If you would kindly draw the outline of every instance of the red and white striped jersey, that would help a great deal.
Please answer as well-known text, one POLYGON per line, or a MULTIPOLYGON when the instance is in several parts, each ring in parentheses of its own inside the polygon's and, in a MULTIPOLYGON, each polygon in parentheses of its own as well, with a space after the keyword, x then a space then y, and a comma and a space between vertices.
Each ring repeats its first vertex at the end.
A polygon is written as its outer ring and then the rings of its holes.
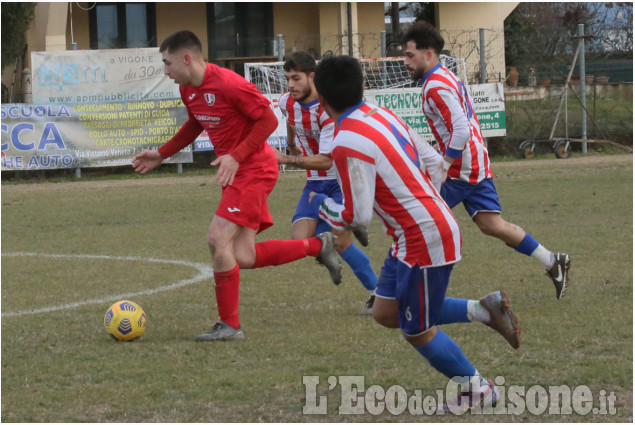
POLYGON ((423 112, 443 154, 448 148, 460 151, 462 155, 454 161, 448 173, 449 177, 463 180, 471 184, 475 184, 486 178, 493 177, 488 154, 478 119, 473 108, 473 102, 465 85, 451 72, 439 63, 424 76, 422 93, 423 99, 423 112))
POLYGON ((373 210, 380 220, 387 234, 393 237, 391 255, 411 266, 439 266, 460 261, 462 240, 458 224, 450 209, 433 186, 420 164, 421 159, 405 123, 389 110, 363 102, 344 113, 340 118, 339 131, 334 140, 333 156, 344 197, 343 206, 328 198, 320 205, 320 217, 337 229, 351 228, 369 225, 373 210))
MULTIPOLYGON (((333 139, 335 131, 335 123, 327 114, 319 104, 318 100, 305 104, 295 101, 288 91, 280 97, 279 104, 281 111, 296 134, 296 143, 302 148, 304 156, 310 156, 320 154, 331 156, 333 145, 333 139)), ((335 169, 334 166, 328 170, 306 170, 308 180, 315 180, 336 179, 335 169)))

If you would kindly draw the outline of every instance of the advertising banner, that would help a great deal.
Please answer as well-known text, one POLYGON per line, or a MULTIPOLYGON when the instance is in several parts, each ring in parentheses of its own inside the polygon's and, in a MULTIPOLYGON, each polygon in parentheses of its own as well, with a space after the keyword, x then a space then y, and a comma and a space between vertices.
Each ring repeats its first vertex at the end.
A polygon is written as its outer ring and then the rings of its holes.
MULTIPOLYGON (((367 90, 364 93, 364 101, 392 110, 412 128, 416 130, 424 139, 430 143, 434 142, 434 137, 427 122, 422 110, 422 103, 421 88, 397 88, 393 89, 367 90)), ((506 135, 506 126, 504 96, 502 82, 469 86, 474 103, 474 109, 479 120, 484 137, 497 137, 506 135)), ((278 103, 281 94, 263 95, 271 101, 274 112, 278 119, 278 127, 268 141, 270 145, 277 147, 286 147, 286 121, 280 110, 278 103)), ((197 141, 196 150, 213 150, 211 144, 204 134, 197 141)))
MULTIPOLYGON (((394 89, 368 90, 363 94, 366 101, 392 110, 412 128, 416 130, 426 141, 432 142, 434 137, 428 125, 422 110, 422 103, 421 88, 412 88, 410 89, 394 89)), ((506 135, 505 105, 502 82, 468 86, 474 101, 473 107, 479 120, 484 137, 497 137, 506 135)))
MULTIPOLYGON (((70 104, 1 104, 1 160, 2 170, 35 170, 69 168, 79 168, 129 165, 136 154, 146 149, 156 149, 174 135, 187 118, 187 113, 180 99, 136 101, 134 102, 70 104)), ((165 159, 164 163, 192 163, 192 147, 188 147, 172 157, 165 159)))
POLYGON ((157 48, 136 48, 130 49, 75 50, 44 52, 35 52, 31 53, 32 65, 32 92, 34 104, 63 104, 113 102, 123 102, 180 98, 178 85, 165 76, 163 70, 162 56, 157 48))

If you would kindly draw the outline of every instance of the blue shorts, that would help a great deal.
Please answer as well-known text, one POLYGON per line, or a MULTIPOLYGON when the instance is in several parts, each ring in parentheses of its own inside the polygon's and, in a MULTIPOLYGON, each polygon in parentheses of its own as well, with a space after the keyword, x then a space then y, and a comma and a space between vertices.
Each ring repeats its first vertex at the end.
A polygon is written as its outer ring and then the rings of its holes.
POLYGON ((474 217, 479 212, 494 212, 501 213, 501 208, 499 198, 492 179, 488 177, 477 184, 471 184, 461 180, 448 178, 443 184, 441 188, 441 196, 451 209, 452 208, 462 202, 470 217, 474 217))
POLYGON ((436 267, 421 267, 417 266, 411 267, 393 257, 389 253, 382 268, 380 275, 376 292, 377 297, 397 300, 399 309, 398 317, 401 330, 407 335, 414 336, 424 333, 437 323, 444 301, 453 264, 436 267))
POLYGON ((308 218, 311 219, 319 220, 319 205, 313 205, 309 204, 309 195, 311 192, 322 193, 339 203, 342 203, 343 196, 338 181, 335 179, 330 179, 328 180, 311 180, 307 181, 297 205, 292 221, 294 223, 299 220, 308 218))

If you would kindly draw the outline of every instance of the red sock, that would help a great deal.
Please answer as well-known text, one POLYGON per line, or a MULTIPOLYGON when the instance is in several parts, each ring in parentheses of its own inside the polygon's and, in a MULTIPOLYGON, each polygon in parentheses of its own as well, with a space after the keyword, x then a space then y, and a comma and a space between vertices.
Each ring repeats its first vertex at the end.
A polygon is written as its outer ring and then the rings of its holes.
POLYGON ((230 326, 236 329, 240 327, 238 311, 239 303, 239 289, 240 277, 239 266, 237 265, 232 270, 221 272, 214 272, 215 288, 217 304, 220 320, 226 323, 230 326))
POLYGON ((315 237, 306 239, 290 240, 273 240, 261 242, 255 244, 256 252, 256 261, 252 268, 257 268, 269 266, 275 266, 285 264, 310 256, 315 257, 319 255, 321 248, 321 241, 315 237))

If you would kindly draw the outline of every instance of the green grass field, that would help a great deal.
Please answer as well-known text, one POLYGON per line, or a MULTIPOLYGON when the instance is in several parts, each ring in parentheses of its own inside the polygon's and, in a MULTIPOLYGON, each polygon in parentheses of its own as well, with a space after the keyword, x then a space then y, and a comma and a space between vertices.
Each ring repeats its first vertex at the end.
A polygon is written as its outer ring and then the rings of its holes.
MULTIPOLYGON (((380 414, 340 415, 340 387, 329 390, 328 377, 364 376, 366 389, 372 385, 404 387, 409 396, 419 389, 424 396, 445 388, 447 381, 435 371, 395 331, 383 328, 367 317, 355 316, 368 296, 346 266, 341 286, 331 284, 327 271, 308 258, 286 266, 242 271, 241 318, 247 339, 239 342, 194 343, 193 336, 207 329, 217 318, 211 279, 197 280, 197 264, 210 265, 205 234, 221 192, 210 175, 132 178, 124 180, 2 185, 2 422, 583 422, 633 422, 633 162, 631 154, 563 160, 552 159, 492 164, 506 219, 523 227, 550 250, 568 252, 572 259, 569 296, 557 302, 553 286, 536 260, 518 254, 498 241, 480 234, 460 206, 454 210, 463 232, 463 259, 454 269, 448 295, 476 299, 496 289, 507 289, 523 329, 523 346, 518 350, 511 349, 501 336, 481 324, 450 325, 445 327, 478 369, 487 377, 504 377, 504 386, 589 386, 598 407, 598 394, 615 395, 615 414, 533 414, 529 409, 514 415, 476 415, 428 417, 405 412, 395 417, 387 410, 380 414), (131 298, 144 307, 150 324, 143 338, 131 343, 114 343, 104 331, 102 317, 116 295, 154 290, 131 298), (328 397, 326 415, 302 415, 307 396, 302 376, 319 376, 317 395, 328 397), (177 288, 162 290, 176 282, 177 288)), ((283 173, 269 203, 276 225, 259 236, 263 239, 287 239, 290 220, 305 177, 302 172, 283 173)), ((375 218, 371 228, 371 244, 366 250, 378 273, 390 243, 375 218)))

